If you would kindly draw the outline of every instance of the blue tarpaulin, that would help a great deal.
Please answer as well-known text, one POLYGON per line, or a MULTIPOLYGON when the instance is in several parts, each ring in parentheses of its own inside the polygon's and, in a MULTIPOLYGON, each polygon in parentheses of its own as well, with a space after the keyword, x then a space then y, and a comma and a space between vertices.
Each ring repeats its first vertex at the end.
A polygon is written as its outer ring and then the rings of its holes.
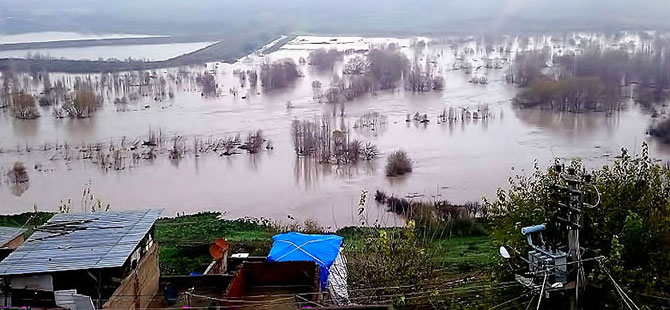
POLYGON ((268 262, 307 261, 312 261, 319 265, 319 276, 322 290, 326 288, 330 268, 338 256, 343 237, 335 235, 327 235, 305 234, 293 232, 281 234, 273 236, 273 245, 267 258, 268 262))

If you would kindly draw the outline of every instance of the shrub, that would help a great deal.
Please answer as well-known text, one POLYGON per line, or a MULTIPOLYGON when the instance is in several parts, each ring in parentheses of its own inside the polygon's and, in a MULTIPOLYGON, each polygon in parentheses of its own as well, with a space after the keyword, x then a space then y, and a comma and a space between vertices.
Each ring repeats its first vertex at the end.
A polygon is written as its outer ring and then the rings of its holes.
POLYGON ((25 183, 29 181, 29 179, 27 171, 23 163, 21 162, 16 162, 13 166, 13 167, 8 173, 8 177, 11 183, 25 183))
POLYGON ((394 176, 403 175, 407 173, 412 172, 412 164, 411 160, 405 151, 401 150, 398 150, 389 155, 386 167, 386 176, 394 176))
POLYGON ((11 109, 14 117, 21 119, 34 119, 40 116, 37 110, 36 104, 34 99, 31 95, 23 93, 17 93, 12 96, 11 109))
POLYGON ((71 95, 72 99, 71 101, 63 105, 62 109, 67 113, 67 115, 73 118, 85 118, 89 117, 95 111, 99 105, 101 101, 91 89, 79 89, 71 95))

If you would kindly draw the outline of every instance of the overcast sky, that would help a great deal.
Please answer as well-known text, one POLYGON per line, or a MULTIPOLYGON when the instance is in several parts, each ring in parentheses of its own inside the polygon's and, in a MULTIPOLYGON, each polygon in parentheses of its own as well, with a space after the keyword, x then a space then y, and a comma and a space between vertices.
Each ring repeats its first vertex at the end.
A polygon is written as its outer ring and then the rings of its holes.
POLYGON ((13 33, 54 30, 88 32, 119 32, 153 34, 184 34, 241 31, 249 27, 283 28, 287 30, 299 32, 386 33, 440 33, 478 31, 505 31, 563 29, 661 28, 669 26, 670 1, 663 0, 441 0, 241 0, 46 0, 0 0, 0 33, 13 33))

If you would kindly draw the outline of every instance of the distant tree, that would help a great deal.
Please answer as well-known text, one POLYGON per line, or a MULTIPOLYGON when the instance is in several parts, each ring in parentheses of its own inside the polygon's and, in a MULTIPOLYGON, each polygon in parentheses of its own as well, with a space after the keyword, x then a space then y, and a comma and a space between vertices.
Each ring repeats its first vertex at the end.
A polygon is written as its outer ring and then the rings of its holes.
POLYGON ((397 49, 388 48, 372 49, 368 55, 369 69, 369 73, 379 84, 381 89, 388 89, 395 88, 397 83, 409 67, 409 61, 405 55, 397 49))
POLYGON ((370 64, 366 58, 361 56, 357 56, 350 59, 346 64, 343 71, 343 74, 352 75, 356 75, 365 74, 368 72, 370 64))
POLYGON ((282 88, 287 86, 301 76, 301 74, 295 63, 292 59, 281 59, 270 64, 266 63, 261 65, 261 71, 260 75, 262 86, 267 89, 271 89, 282 88))
POLYGON ((214 95, 217 93, 218 85, 216 81, 216 79, 214 75, 208 72, 205 72, 205 73, 196 77, 196 83, 197 83, 201 86, 203 94, 208 95, 214 95))
POLYGON ((321 70, 332 69, 335 63, 339 61, 343 60, 344 53, 333 48, 328 50, 322 48, 312 51, 308 58, 308 64, 314 66, 321 70))
POLYGON ((258 82, 258 72, 255 70, 248 70, 246 76, 247 74, 247 80, 249 81, 249 85, 252 87, 256 87, 258 82))

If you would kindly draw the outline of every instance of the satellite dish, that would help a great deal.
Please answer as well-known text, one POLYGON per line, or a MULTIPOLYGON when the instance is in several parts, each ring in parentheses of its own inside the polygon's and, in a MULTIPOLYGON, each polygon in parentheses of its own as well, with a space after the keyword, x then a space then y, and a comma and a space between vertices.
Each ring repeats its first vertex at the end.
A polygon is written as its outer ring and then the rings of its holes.
POLYGON ((508 251, 504 246, 500 246, 499 251, 500 255, 504 258, 507 259, 511 258, 511 256, 508 251))
POLYGON ((217 260, 222 259, 228 249, 229 245, 228 244, 225 240, 221 238, 217 238, 212 246, 210 246, 209 251, 213 259, 217 260))

